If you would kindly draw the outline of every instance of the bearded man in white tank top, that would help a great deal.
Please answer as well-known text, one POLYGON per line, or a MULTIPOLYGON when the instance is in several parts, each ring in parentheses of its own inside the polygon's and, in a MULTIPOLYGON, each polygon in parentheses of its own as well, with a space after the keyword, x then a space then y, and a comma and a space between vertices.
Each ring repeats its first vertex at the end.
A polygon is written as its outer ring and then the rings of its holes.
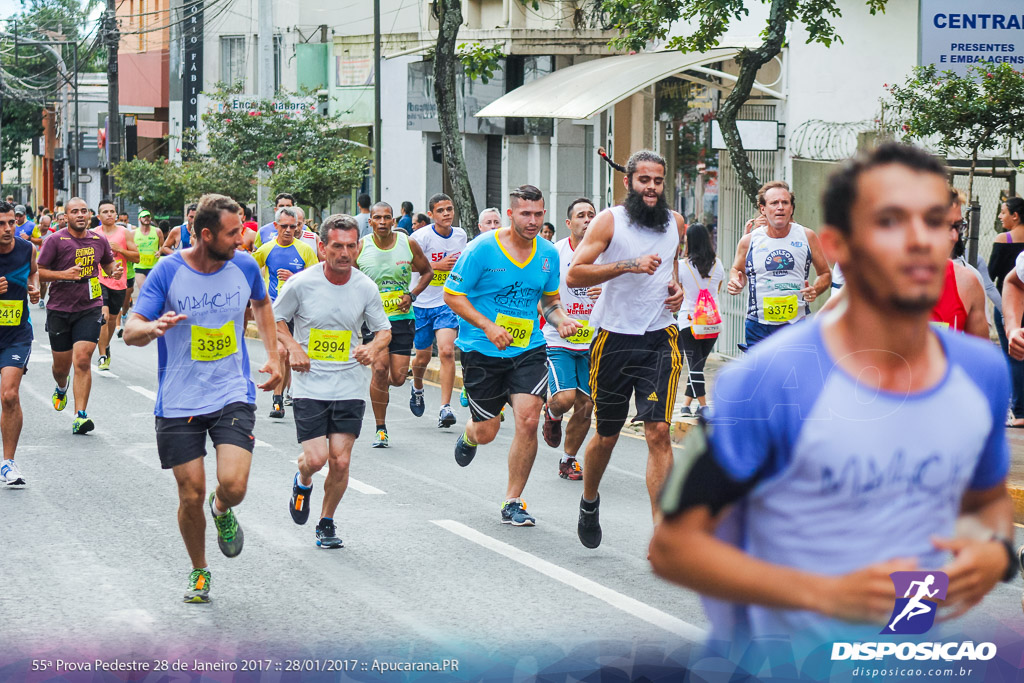
POLYGON ((776 332, 803 319, 809 312, 809 304, 831 287, 831 273, 817 236, 812 230, 792 221, 795 204, 789 185, 782 181, 772 181, 763 185, 758 193, 758 206, 767 223, 745 235, 739 241, 727 288, 729 294, 736 295, 748 288, 748 307, 745 323, 746 350, 776 332), (814 285, 808 285, 809 268, 812 262, 817 275, 814 285))
POLYGON ((675 265, 676 252, 685 232, 684 219, 669 208, 664 196, 666 161, 660 155, 647 150, 634 153, 627 163, 624 184, 628 193, 623 205, 607 209, 594 218, 574 256, 566 278, 568 288, 604 286, 591 314, 590 325, 597 330, 591 344, 590 385, 596 413, 596 434, 586 449, 583 476, 584 486, 577 533, 584 546, 595 549, 603 539, 598 514, 600 482, 629 411, 630 395, 635 394, 636 420, 643 422, 649 451, 646 480, 652 508, 673 461, 669 428, 683 362, 676 343, 678 333, 672 313, 680 309, 684 297, 675 265))

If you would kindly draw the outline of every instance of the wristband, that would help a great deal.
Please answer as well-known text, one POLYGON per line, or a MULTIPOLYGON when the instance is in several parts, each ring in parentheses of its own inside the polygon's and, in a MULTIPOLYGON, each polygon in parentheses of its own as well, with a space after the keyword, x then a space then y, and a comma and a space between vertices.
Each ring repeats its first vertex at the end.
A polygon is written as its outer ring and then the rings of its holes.
POLYGON ((997 534, 993 533, 991 540, 996 541, 1002 544, 1006 552, 1008 560, 1007 568, 1000 581, 1009 582, 1013 580, 1021 569, 1018 555, 1012 541, 997 534))

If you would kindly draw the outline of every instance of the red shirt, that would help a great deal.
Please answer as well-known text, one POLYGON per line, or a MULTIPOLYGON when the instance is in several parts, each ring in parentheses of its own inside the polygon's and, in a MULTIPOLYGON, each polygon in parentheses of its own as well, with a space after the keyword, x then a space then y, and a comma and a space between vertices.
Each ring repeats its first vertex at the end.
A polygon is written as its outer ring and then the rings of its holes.
POLYGON ((956 283, 954 261, 948 260, 947 265, 943 290, 939 300, 932 310, 931 315, 931 321, 946 324, 951 328, 961 331, 965 331, 967 312, 960 297, 956 283))

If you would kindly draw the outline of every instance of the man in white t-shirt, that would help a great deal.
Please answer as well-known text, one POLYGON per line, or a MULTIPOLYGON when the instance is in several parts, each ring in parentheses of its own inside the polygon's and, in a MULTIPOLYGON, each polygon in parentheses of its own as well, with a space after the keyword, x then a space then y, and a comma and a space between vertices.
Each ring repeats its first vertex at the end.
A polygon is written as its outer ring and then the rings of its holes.
POLYGON ((391 339, 390 325, 374 281, 353 268, 358 249, 358 224, 351 216, 338 214, 328 218, 320 228, 320 263, 293 276, 273 305, 279 342, 287 350, 289 364, 294 371, 293 409, 298 440, 304 447, 293 482, 289 511, 296 524, 304 524, 308 518, 313 474, 330 464, 325 482, 321 516, 316 530, 317 546, 327 549, 340 548, 343 543, 336 533, 334 514, 347 487, 352 447, 360 432, 370 374, 369 367, 380 353, 385 352, 391 339), (374 335, 372 342, 360 345, 360 331, 364 323, 374 335), (294 336, 288 330, 289 323, 294 324, 294 336))
POLYGON ((560 461, 558 473, 561 478, 575 481, 583 479, 582 469, 575 458, 589 430, 593 405, 589 380, 590 368, 590 347, 593 331, 589 323, 590 314, 601 291, 600 287, 569 288, 566 284, 566 276, 574 254, 596 214, 593 204, 588 198, 577 198, 568 207, 566 225, 571 235, 553 244, 558 251, 560 275, 559 298, 567 314, 582 326, 574 336, 563 340, 555 326, 545 325, 543 332, 547 345, 548 367, 548 400, 546 404, 542 433, 548 446, 558 448, 562 437, 562 416, 572 408, 573 412, 566 429, 564 452, 560 461))

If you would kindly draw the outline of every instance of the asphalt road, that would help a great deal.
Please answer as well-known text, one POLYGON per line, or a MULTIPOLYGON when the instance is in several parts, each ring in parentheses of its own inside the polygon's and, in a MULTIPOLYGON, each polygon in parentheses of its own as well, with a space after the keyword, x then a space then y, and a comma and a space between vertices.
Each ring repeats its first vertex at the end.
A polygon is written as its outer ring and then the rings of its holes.
MULTIPOLYGON (((29 485, 23 490, 0 490, 3 519, 0 604, 4 649, 0 663, 23 672, 31 660, 56 661, 118 657, 127 661, 236 661, 245 657, 268 658, 271 672, 259 676, 274 681, 290 660, 352 660, 357 675, 371 658, 402 662, 460 660, 462 671, 500 669, 502 678, 564 661, 603 663, 601 656, 630 657, 685 652, 708 626, 696 595, 655 578, 645 558, 652 525, 644 479, 646 449, 641 439, 622 437, 602 486, 603 545, 594 551, 580 545, 575 530, 581 484, 557 477, 558 453, 542 444, 524 497, 538 522, 533 529, 499 524, 512 423, 506 422, 495 443, 482 447, 469 468, 458 468, 452 456, 454 440, 469 416, 456 402, 457 426, 450 430, 437 429, 438 389, 427 386, 427 414, 417 419, 408 410, 408 387, 393 389, 389 420, 391 449, 370 449, 374 425, 369 409, 353 455, 350 486, 335 518, 345 549, 325 552, 314 545, 314 528, 323 489, 315 491, 310 523, 296 527, 286 511, 298 449, 292 419, 270 420, 270 395, 258 396, 257 442, 247 498, 236 510, 246 538, 244 553, 231 560, 218 553, 212 523, 207 528, 213 603, 196 606, 180 602, 190 567, 176 524, 177 497, 172 474, 159 468, 151 413, 157 385, 155 345, 138 350, 114 340, 110 373, 95 371, 89 413, 98 427, 89 436, 72 436, 73 402, 60 414, 49 405, 53 384, 42 312, 33 311, 37 339, 22 390, 25 424, 17 459, 29 485)), ((1020 584, 998 586, 967 619, 1021 628, 1020 584)), ((254 371, 263 363, 262 345, 248 340, 254 371)), ((207 459, 207 482, 216 481, 212 456, 207 459)))

